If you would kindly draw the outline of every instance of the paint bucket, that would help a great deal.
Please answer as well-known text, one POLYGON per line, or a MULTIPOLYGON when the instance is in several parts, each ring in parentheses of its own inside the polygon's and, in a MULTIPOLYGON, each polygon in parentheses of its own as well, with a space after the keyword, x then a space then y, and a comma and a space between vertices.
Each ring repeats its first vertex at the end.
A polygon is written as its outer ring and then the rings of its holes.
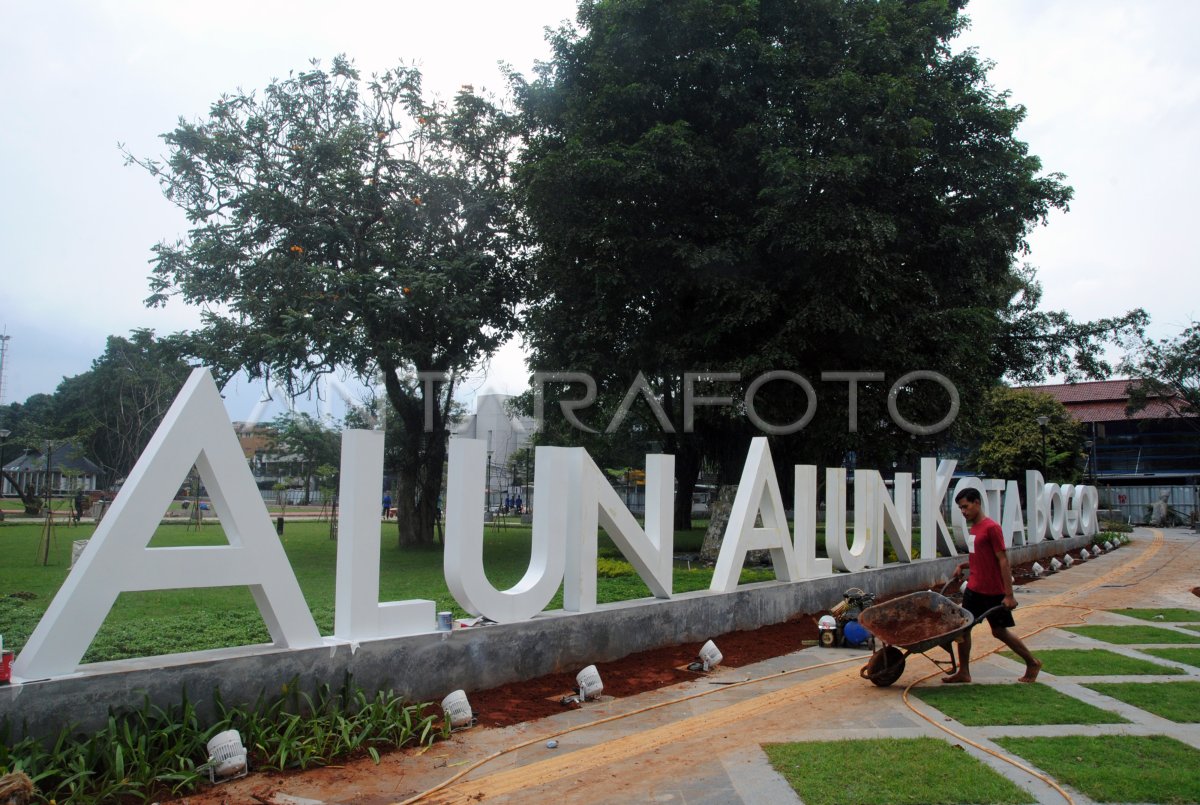
POLYGON ((437 631, 452 631, 452 612, 448 611, 442 611, 437 613, 437 631))

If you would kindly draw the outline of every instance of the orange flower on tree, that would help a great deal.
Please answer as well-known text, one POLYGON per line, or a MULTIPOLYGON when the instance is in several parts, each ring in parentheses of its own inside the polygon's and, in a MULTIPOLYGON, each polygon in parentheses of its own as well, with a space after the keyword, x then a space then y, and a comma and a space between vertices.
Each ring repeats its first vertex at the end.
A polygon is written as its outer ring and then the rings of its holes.
POLYGON ((305 253, 303 247, 293 244, 295 245, 290 246, 289 251, 293 253, 301 254, 305 253))
POLYGON ((418 195, 412 197, 412 201, 416 206, 420 206, 422 203, 421 197, 418 195))

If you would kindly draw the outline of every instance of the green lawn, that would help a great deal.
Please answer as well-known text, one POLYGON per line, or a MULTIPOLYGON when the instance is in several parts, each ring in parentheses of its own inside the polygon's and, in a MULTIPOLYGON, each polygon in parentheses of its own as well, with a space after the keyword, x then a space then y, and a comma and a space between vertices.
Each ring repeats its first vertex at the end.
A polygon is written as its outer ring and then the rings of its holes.
POLYGON ((1166 622, 1189 622, 1193 623, 1200 622, 1200 610, 1179 608, 1143 609, 1127 608, 1129 609, 1108 610, 1112 613, 1145 620, 1156 620, 1166 622))
MULTIPOLYGON (((1059 676, 1169 675, 1183 674, 1182 670, 1127 656, 1103 649, 1042 649, 1037 652, 1037 658, 1043 662, 1043 671, 1059 676)), ((1013 652, 1005 651, 1001 655, 1015 661, 1021 661, 1013 652)))
MULTIPOLYGON (((230 587, 122 593, 86 656, 86 662, 170 653, 269 641, 269 636, 247 588, 230 587)), ((0 634, 4 635, 6 648, 20 649, 67 575, 72 541, 90 536, 95 526, 57 526, 48 566, 35 562, 42 529, 41 524, 0 524, 0 634)), ((449 610, 462 617, 467 614, 453 599, 444 583, 442 546, 401 551, 396 548, 396 524, 381 523, 381 600, 432 599, 438 610, 449 610)), ((337 543, 328 538, 329 524, 324 522, 288 522, 282 543, 313 616, 323 634, 332 633, 337 543)), ((526 572, 530 554, 530 526, 511 525, 500 530, 487 525, 484 535, 484 565, 488 579, 501 590, 515 585, 526 572)), ((649 590, 626 562, 609 562, 609 574, 598 578, 598 600, 604 603, 650 596, 649 590)), ((207 522, 198 532, 183 522, 160 525, 151 543, 152 547, 226 544, 220 524, 207 522)), ((681 592, 708 588, 712 568, 675 568, 674 591, 681 592)), ((704 535, 702 527, 676 534, 677 551, 698 551, 704 535)), ((775 576, 769 568, 743 571, 742 582, 771 580, 775 576)), ((601 557, 620 556, 604 534, 600 541, 601 557)), ((561 589, 547 609, 562 608, 561 589)))
POLYGON ((963 803, 1028 803, 1034 801, 1030 794, 957 747, 935 738, 916 738, 768 744, 763 747, 774 769, 784 777, 806 805, 949 805, 963 803))
POLYGON ((1165 719, 1179 723, 1200 723, 1200 681, 1172 681, 1155 683, 1130 682, 1114 683, 1091 683, 1084 686, 1097 692, 1151 713, 1165 719))
POLYGON ((995 743, 1027 760, 1060 782, 1071 786, 1096 802, 1137 803, 1200 803, 1200 750, 1165 736, 1072 736, 1059 737, 1011 737, 994 739, 995 743))
POLYGON ((967 726, 996 726, 1127 723, 1127 720, 1116 714, 1093 706, 1041 684, 979 684, 913 688, 912 693, 926 703, 967 726))
POLYGON ((1195 667, 1200 668, 1200 648, 1192 648, 1183 647, 1179 648, 1155 648, 1141 649, 1142 652, 1174 662, 1178 662, 1195 667))
POLYGON ((1096 640, 1119 645, 1189 643, 1200 643, 1200 635, 1192 636, 1176 631, 1147 626, 1085 625, 1064 627, 1065 631, 1073 632, 1096 640))

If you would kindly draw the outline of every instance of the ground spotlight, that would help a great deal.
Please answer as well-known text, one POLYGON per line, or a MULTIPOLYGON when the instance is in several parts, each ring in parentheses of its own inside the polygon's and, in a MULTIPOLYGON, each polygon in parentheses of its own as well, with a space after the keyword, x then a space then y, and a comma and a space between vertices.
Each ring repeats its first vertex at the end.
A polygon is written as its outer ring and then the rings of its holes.
POLYGON ((471 726, 474 722, 473 712, 464 691, 460 689, 452 692, 442 700, 441 705, 446 718, 452 730, 461 729, 471 726))
POLYGON ((698 661, 690 663, 687 670, 708 672, 721 663, 723 655, 712 640, 708 640, 700 649, 698 661))
POLYGON ((1039 578, 1045 574, 1045 568, 1037 562, 1034 562, 1031 568, 1031 572, 1033 573, 1034 577, 1039 578))
POLYGON ((1057 557, 1051 559, 1050 566, 1051 572, 1056 572, 1062 570, 1064 567, 1064 563, 1060 561, 1057 557))
POLYGON ((603 690, 603 684, 597 669, 594 665, 589 665, 578 673, 576 679, 578 692, 580 701, 586 701, 599 697, 603 690))
POLYGON ((242 742, 240 734, 237 730, 226 730, 216 735, 207 742, 209 782, 225 781, 245 776, 248 772, 247 752, 242 742))
POLYGON ((1085 548, 1080 551, 1080 556, 1079 554, 1080 561, 1086 561, 1091 558, 1092 554, 1085 548))
POLYGON ((1064 567, 1069 568, 1074 564, 1076 560, 1069 554, 1065 554, 1063 561, 1064 567))

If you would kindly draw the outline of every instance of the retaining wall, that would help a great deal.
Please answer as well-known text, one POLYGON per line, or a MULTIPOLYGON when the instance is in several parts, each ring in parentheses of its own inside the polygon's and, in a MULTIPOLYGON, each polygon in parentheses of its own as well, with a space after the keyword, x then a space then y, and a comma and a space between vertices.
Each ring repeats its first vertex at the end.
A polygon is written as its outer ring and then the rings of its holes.
MULTIPOLYGON (((330 639, 325 647, 300 650, 255 646, 92 664, 79 673, 65 677, 0 686, 0 720, 10 719, 14 740, 25 734, 52 736, 67 722, 89 731, 102 725, 111 708, 138 707, 146 700, 163 707, 180 702, 183 690, 198 707, 202 718, 212 717, 212 691, 218 687, 226 704, 251 702, 261 693, 277 695, 292 678, 299 678, 304 691, 323 681, 336 688, 349 673, 357 684, 370 690, 391 689, 413 701, 438 701, 453 689, 482 690, 555 672, 576 671, 591 663, 616 660, 633 653, 668 645, 703 641, 727 633, 783 622, 798 614, 821 612, 841 601, 844 590, 855 586, 880 596, 943 584, 963 556, 892 565, 858 573, 844 573, 792 583, 768 582, 745 585, 730 593, 691 592, 667 600, 647 599, 603 605, 598 611, 585 613, 545 612, 528 621, 348 644, 330 639)), ((1078 537, 1011 549, 1008 556, 1014 565, 1086 546, 1092 539, 1078 537)))

